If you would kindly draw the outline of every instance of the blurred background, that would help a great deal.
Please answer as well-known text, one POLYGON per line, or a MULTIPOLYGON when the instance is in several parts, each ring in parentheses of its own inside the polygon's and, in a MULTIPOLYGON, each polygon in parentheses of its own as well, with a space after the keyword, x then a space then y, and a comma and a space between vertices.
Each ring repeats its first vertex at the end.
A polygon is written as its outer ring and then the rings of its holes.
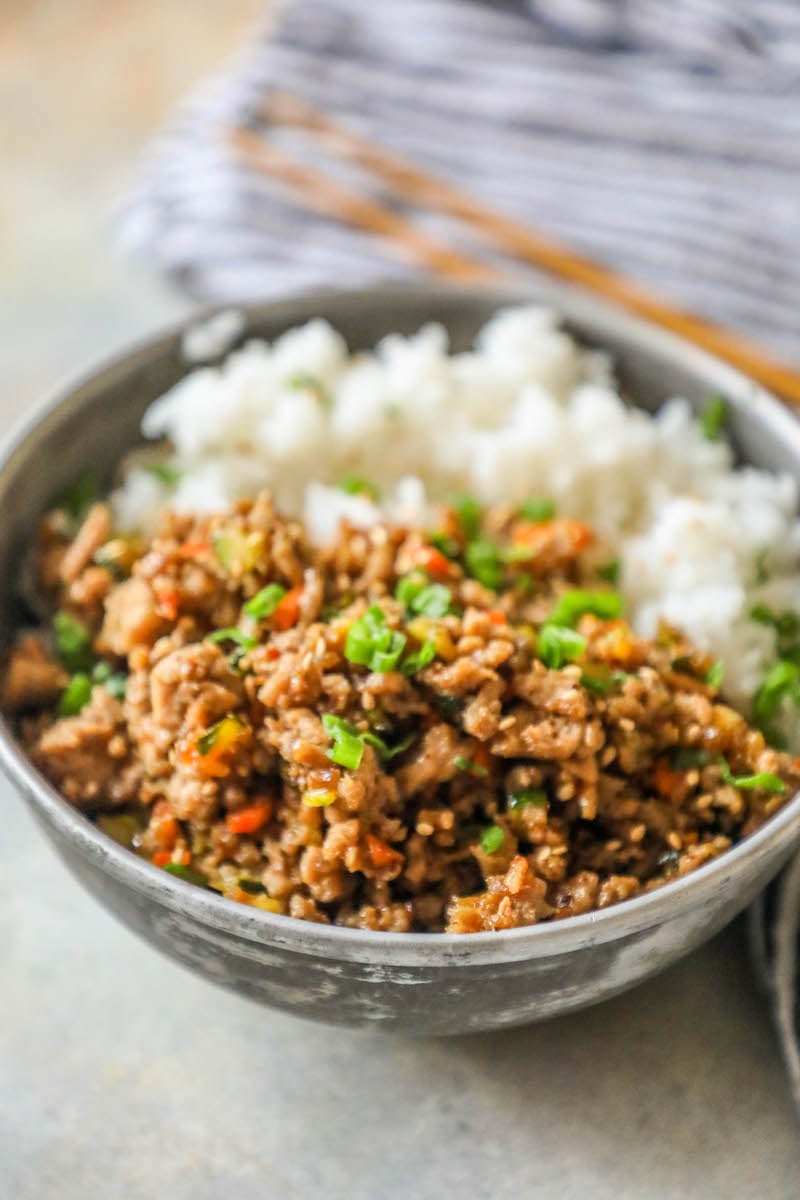
POLYGON ((0 9, 0 139, 4 158, 0 262, 0 293, 3 297, 2 416, 24 409, 64 375, 133 336, 187 310, 189 303, 151 271, 133 266, 115 246, 114 219, 127 189, 132 188, 142 150, 186 90, 236 47, 266 8, 262 0, 69 0, 5 0, 0 9))

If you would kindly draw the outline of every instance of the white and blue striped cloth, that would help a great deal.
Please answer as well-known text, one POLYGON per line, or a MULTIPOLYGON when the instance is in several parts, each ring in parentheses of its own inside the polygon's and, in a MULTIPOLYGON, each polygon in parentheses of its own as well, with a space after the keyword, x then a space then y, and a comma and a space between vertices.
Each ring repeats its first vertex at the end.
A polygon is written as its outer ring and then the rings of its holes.
POLYGON ((250 119, 269 89, 293 92, 503 210, 638 279, 677 303, 745 332, 800 362, 800 6, 790 0, 442 0, 299 0, 279 8, 227 70, 191 95, 143 161, 139 186, 124 207, 120 229, 125 246, 153 261, 196 297, 213 301, 255 298, 344 279, 360 282, 410 271, 380 240, 311 215, 278 185, 236 164, 219 131, 225 124, 250 119))
MULTIPOLYGON (((290 91, 504 211, 645 283, 681 305, 742 331, 800 363, 800 5, 790 0, 440 0, 299 0, 281 6, 227 70, 192 94, 144 159, 139 186, 123 208, 119 230, 125 245, 166 271, 194 296, 214 303, 258 298, 345 280, 353 284, 410 272, 383 242, 310 214, 279 186, 235 163, 221 133, 227 125, 251 122, 268 90, 290 91)), ((755 957, 773 997, 793 1083, 800 1103, 800 1059, 795 1032, 797 953, 800 919, 800 858, 751 915, 755 957)), ((411 212, 412 218, 454 239, 465 236, 429 215, 411 212)), ((309 152, 295 136, 295 151, 309 152)))

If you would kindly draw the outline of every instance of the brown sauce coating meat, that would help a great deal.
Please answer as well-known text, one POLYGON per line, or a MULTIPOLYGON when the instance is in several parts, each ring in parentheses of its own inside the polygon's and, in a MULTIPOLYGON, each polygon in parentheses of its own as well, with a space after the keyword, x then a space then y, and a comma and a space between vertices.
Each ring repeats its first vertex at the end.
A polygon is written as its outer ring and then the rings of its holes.
POLYGON ((445 509, 439 538, 419 530, 343 528, 334 547, 316 550, 297 522, 283 520, 264 495, 225 514, 195 519, 171 515, 149 544, 120 540, 105 506, 94 505, 77 533, 52 513, 42 522, 37 577, 53 607, 65 612, 86 640, 82 682, 45 632, 20 636, 5 665, 4 708, 14 713, 32 758, 68 800, 110 829, 122 817, 137 853, 241 902, 319 922, 382 930, 475 932, 497 930, 606 908, 703 865, 773 814, 799 782, 798 762, 766 746, 763 736, 721 701, 706 679, 710 660, 665 628, 655 643, 638 638, 612 605, 591 603, 592 596, 616 599, 601 571, 605 555, 586 525, 560 518, 526 521, 506 506, 484 514, 482 554, 466 552, 467 534, 457 515, 445 509), (555 649, 543 630, 563 598, 590 594, 557 628, 555 649), (79 695, 57 701, 71 674, 79 695))

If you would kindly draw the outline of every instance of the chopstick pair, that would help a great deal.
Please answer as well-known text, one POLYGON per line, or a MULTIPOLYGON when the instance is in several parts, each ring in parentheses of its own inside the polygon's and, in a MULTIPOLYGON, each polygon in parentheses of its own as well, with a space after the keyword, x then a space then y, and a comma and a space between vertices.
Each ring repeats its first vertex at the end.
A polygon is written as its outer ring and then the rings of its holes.
POLYGON ((452 185, 379 146, 297 98, 282 92, 267 96, 257 115, 262 125, 256 128, 236 126, 227 132, 232 149, 248 167, 283 183, 312 211, 386 240, 404 258, 440 275, 462 283, 496 282, 501 276, 497 269, 445 244, 390 207, 360 193, 315 166, 310 166, 268 136, 273 128, 290 128, 322 144, 330 156, 371 173, 399 199, 459 221, 512 259, 587 290, 621 308, 674 333, 722 359, 793 404, 800 404, 800 374, 737 334, 674 307, 606 267, 575 254, 547 236, 495 211, 452 185))

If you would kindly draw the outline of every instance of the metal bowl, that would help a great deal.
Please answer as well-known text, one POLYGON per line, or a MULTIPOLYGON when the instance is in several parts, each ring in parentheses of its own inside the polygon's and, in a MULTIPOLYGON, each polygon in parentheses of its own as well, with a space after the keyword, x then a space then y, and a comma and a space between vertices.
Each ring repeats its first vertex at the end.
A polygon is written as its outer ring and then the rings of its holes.
MULTIPOLYGON (((454 1034, 525 1023, 593 1003, 619 992, 673 962, 716 932, 746 906, 786 860, 800 836, 800 796, 795 796, 760 830, 697 872, 616 907, 553 923, 501 932, 466 935, 377 933, 316 925, 247 908, 186 884, 119 847, 65 801, 32 766, 5 723, 0 723, 0 761, 68 868, 105 907, 162 952, 228 988, 296 1014, 329 1022, 422 1034, 454 1034)), ((625 391, 650 410, 670 395, 682 394, 698 407, 710 390, 723 392, 730 401, 732 435, 743 459, 800 477, 800 426, 780 404, 736 372, 680 340, 561 286, 543 282, 533 290, 463 291, 423 288, 371 289, 355 293, 331 293, 246 309, 246 336, 271 337, 318 314, 330 319, 354 348, 366 348, 389 331, 411 332, 428 319, 444 323, 456 348, 465 348, 480 325, 500 306, 535 299, 554 306, 580 340, 610 350, 625 391)), ((8 440, 0 456, 0 613, 6 641, 23 617, 17 589, 21 562, 39 515, 87 466, 110 477, 119 458, 139 441, 139 422, 147 405, 188 371, 180 353, 181 328, 132 350, 56 396, 41 413, 8 440)))

